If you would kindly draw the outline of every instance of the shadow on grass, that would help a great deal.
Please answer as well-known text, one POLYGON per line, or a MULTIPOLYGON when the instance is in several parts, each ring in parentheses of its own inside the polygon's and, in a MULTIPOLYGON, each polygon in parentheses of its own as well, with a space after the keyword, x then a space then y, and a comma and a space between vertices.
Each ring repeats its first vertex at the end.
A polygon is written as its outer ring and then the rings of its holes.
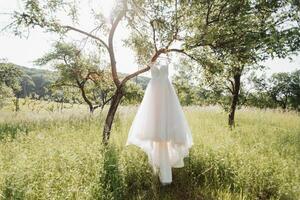
POLYGON ((275 143, 275 147, 280 154, 285 157, 290 157, 290 155, 294 155, 300 158, 300 132, 289 132, 285 134, 283 134, 277 138, 277 142, 275 143))
POLYGON ((10 138, 15 139, 18 134, 21 133, 25 133, 27 135, 29 131, 29 127, 26 125, 21 123, 19 124, 8 124, 4 123, 6 124, 0 124, 0 140, 4 139, 6 137, 12 137, 10 138))
POLYGON ((134 154, 131 152, 124 156, 113 146, 109 146, 103 153, 103 167, 99 176, 97 188, 94 192, 94 199, 122 199, 167 200, 186 200, 190 199, 201 200, 228 199, 258 199, 263 200, 275 198, 280 198, 279 191, 279 184, 274 177, 275 172, 264 171, 258 172, 254 171, 244 175, 239 175, 237 169, 228 158, 224 158, 225 154, 217 154, 212 151, 204 154, 192 153, 189 157, 185 159, 185 168, 173 169, 173 181, 170 185, 164 186, 160 184, 158 176, 152 172, 152 170, 147 161, 147 157, 142 152, 134 154), (256 173, 260 175, 255 176, 256 173))
POLYGON ((14 184, 12 180, 8 179, 7 180, 6 178, 5 183, 3 190, 3 199, 12 200, 10 199, 17 200, 21 200, 25 198, 25 194, 24 190, 20 189, 15 185, 14 184))
POLYGON ((103 156, 102 161, 102 166, 100 170, 100 173, 97 185, 96 186, 93 191, 93 199, 103 200, 118 199, 124 199, 124 192, 123 188, 124 184, 122 178, 121 173, 119 169, 118 159, 118 155, 117 151, 115 147, 110 145, 101 150, 102 156, 103 156))

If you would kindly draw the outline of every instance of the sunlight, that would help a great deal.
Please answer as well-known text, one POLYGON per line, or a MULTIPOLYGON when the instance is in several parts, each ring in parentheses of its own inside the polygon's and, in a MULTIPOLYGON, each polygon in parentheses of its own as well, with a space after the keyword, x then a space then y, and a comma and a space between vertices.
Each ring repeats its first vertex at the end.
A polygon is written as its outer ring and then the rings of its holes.
POLYGON ((100 2, 101 10, 103 14, 106 18, 110 18, 110 16, 114 6, 115 6, 115 0, 100 0, 100 2))

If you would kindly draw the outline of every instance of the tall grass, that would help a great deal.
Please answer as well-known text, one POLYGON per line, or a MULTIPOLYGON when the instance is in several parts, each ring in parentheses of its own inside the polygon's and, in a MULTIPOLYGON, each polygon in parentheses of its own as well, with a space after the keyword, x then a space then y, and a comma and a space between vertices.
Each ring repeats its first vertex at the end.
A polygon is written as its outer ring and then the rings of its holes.
POLYGON ((237 124, 234 130, 228 130, 226 116, 221 110, 214 108, 186 107, 185 113, 193 133, 194 144, 189 157, 185 159, 185 167, 173 170, 173 183, 168 186, 161 186, 158 177, 153 173, 146 156, 140 149, 134 146, 125 147, 128 131, 136 111, 136 107, 123 107, 118 111, 112 132, 110 144, 106 149, 101 144, 101 132, 104 120, 104 116, 98 113, 92 116, 83 108, 76 107, 62 112, 36 111, 24 111, 16 114, 9 111, 1 111, 0 122, 0 199, 206 199, 296 199, 300 199, 300 118, 298 114, 289 112, 284 113, 270 110, 265 111, 253 109, 242 110, 237 113, 237 124))

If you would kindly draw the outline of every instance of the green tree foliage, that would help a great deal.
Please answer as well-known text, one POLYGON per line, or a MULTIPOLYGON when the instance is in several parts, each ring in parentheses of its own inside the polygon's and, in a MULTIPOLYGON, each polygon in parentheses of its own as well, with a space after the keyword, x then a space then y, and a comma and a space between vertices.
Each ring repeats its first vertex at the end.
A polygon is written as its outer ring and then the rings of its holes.
POLYGON ((288 104, 288 98, 292 95, 292 91, 291 91, 289 86, 290 78, 289 73, 276 73, 278 74, 273 74, 270 80, 270 84, 271 83, 269 91, 272 98, 272 99, 284 109, 286 109, 288 104))
POLYGON ((34 81, 31 79, 33 78, 28 75, 29 74, 24 73, 21 79, 21 84, 20 82, 21 86, 20 97, 24 98, 27 97, 31 96, 36 90, 35 89, 36 86, 34 81))
POLYGON ((258 76, 253 73, 250 78, 252 86, 254 89, 248 96, 246 100, 246 104, 245 105, 249 106, 253 106, 261 108, 275 108, 279 107, 283 109, 291 109, 299 111, 300 100, 300 77, 299 79, 300 74, 300 70, 296 70, 292 72, 285 72, 275 73, 268 79, 265 74, 258 76))
POLYGON ((270 83, 269 92, 272 99, 283 109, 287 109, 288 107, 299 110, 300 108, 300 70, 290 73, 279 73, 273 74, 269 81, 270 81, 270 83))
POLYGON ((231 1, 219 0, 209 1, 198 0, 185 2, 188 14, 184 25, 191 34, 186 37, 184 46, 188 52, 190 57, 200 63, 205 71, 205 75, 210 83, 223 84, 223 86, 231 96, 228 109, 229 113, 228 122, 230 126, 234 125, 235 110, 240 102, 239 101, 242 85, 241 77, 250 70, 254 70, 257 63, 271 56, 285 57, 290 53, 299 49, 299 40, 300 36, 299 25, 299 5, 294 1, 231 1))
MULTIPOLYGON (((242 82, 239 97, 239 102, 238 107, 245 106, 264 108, 275 108, 279 107, 285 109, 299 110, 300 101, 299 99, 300 85, 299 70, 288 73, 287 72, 281 73, 274 73, 269 79, 264 72, 259 77, 256 70, 247 75, 248 78, 242 82)), ((177 74, 174 75, 173 83, 182 105, 221 105, 226 110, 230 109, 231 94, 226 87, 226 79, 214 78, 213 77, 201 75, 206 71, 199 67, 200 71, 196 72, 195 69, 190 67, 188 62, 177 69, 177 74), (203 77, 203 79, 199 80, 198 76, 203 77)))
POLYGON ((200 81, 196 79, 199 77, 199 72, 196 71, 197 68, 194 68, 191 63, 187 60, 186 59, 182 59, 176 68, 176 73, 173 78, 173 84, 180 101, 181 105, 187 106, 189 105, 198 104, 197 99, 197 90, 196 85, 200 81))
POLYGON ((289 100, 291 107, 300 111, 300 70, 296 70, 290 74, 291 79, 290 80, 289 86, 291 91, 292 91, 292 95, 290 96, 290 100, 289 100))
POLYGON ((3 104, 3 100, 7 98, 8 97, 15 97, 14 102, 15 106, 15 110, 18 111, 19 109, 19 93, 21 89, 20 82, 22 76, 22 72, 11 63, 6 62, 2 62, 1 64, 0 62, 0 100, 3 104))
POLYGON ((31 98, 43 100, 47 100, 52 94, 50 88, 51 84, 56 80, 57 76, 56 72, 48 70, 35 68, 29 68, 17 65, 14 66, 18 68, 18 69, 22 71, 23 73, 21 81, 21 86, 20 97, 23 98, 29 97, 31 98))
POLYGON ((259 76, 254 72, 251 72, 251 73, 248 78, 248 87, 252 88, 252 90, 247 96, 245 100, 245 106, 249 106, 254 107, 266 109, 267 108, 276 108, 276 104, 272 99, 268 91, 269 84, 265 73, 259 76))
POLYGON ((123 104, 128 105, 130 104, 131 105, 139 104, 141 101, 144 95, 144 93, 143 88, 139 85, 132 81, 130 81, 126 84, 125 89, 125 93, 124 98, 122 102, 123 104))

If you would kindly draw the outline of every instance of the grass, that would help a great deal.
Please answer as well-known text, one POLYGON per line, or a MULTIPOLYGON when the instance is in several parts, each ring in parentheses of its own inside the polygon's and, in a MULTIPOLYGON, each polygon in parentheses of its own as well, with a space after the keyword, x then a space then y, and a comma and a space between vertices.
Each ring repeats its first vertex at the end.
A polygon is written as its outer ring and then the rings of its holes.
POLYGON ((227 119, 225 114, 217 108, 185 107, 185 113, 193 134, 194 144, 189 157, 185 159, 185 167, 173 170, 173 183, 168 186, 161 186, 158 179, 148 164, 147 158, 141 150, 133 146, 125 147, 128 131, 136 111, 136 107, 121 107, 117 114, 109 147, 104 149, 101 143, 101 134, 104 117, 99 112, 92 116, 88 114, 86 107, 79 106, 61 111, 49 111, 48 109, 30 110, 21 107, 21 112, 16 114, 7 109, 0 110, 0 199, 176 199, 222 200, 231 199, 278 199, 287 200, 300 198, 300 116, 296 113, 267 110, 247 109, 242 110, 237 113, 237 124, 234 130, 229 130, 226 125, 227 119))

